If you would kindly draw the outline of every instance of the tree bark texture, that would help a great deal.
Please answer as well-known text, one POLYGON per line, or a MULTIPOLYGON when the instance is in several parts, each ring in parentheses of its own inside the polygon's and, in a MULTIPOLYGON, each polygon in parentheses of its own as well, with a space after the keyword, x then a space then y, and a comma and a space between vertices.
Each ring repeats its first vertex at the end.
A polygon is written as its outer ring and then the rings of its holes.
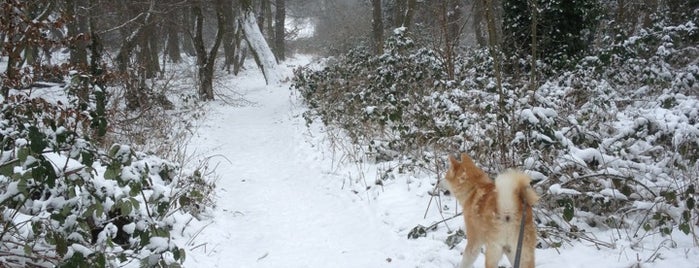
POLYGON ((278 62, 285 61, 285 22, 286 18, 285 5, 285 0, 275 0, 275 12, 274 51, 278 62))
POLYGON ((217 0, 216 3, 217 31, 214 43, 208 53, 203 40, 203 26, 204 20, 201 6, 195 4, 192 8, 195 22, 195 28, 194 45, 197 56, 197 62, 199 81, 199 97, 203 100, 214 100, 213 83, 213 77, 216 55, 219 47, 222 41, 226 26, 222 10, 223 0, 217 0))
POLYGON ((374 54, 379 55, 383 53, 383 18, 382 11, 381 0, 372 0, 372 50, 374 54))

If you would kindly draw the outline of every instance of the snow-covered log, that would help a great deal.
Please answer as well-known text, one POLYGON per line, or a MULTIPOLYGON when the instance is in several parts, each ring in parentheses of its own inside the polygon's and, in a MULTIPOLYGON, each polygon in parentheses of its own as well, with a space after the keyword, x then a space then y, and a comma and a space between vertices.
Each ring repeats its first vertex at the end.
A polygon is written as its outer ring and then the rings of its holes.
POLYGON ((247 43, 257 64, 263 72, 267 84, 278 84, 281 80, 281 75, 277 67, 277 63, 275 57, 260 30, 256 21, 255 15, 251 10, 243 12, 245 13, 240 17, 239 22, 242 28, 247 43))

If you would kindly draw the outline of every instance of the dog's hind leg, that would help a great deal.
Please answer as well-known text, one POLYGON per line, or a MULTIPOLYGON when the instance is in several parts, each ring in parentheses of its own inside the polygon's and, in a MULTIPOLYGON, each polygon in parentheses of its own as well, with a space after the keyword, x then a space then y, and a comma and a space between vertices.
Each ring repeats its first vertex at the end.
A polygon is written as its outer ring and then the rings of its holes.
MULTIPOLYGON (((520 263, 520 268, 534 268, 535 264, 535 257, 534 246, 526 246, 522 249, 520 263)), ((510 264, 514 266, 516 253, 516 247, 514 248, 510 247, 506 247, 504 252, 508 259, 510 264)))
POLYGON ((461 260, 460 268, 473 268, 473 264, 474 264, 479 254, 483 244, 481 241, 473 240, 469 239, 469 240, 463 253, 462 262, 461 260))
POLYGON ((497 268, 499 262, 502 257, 504 250, 503 246, 495 244, 489 244, 491 245, 486 245, 485 260, 485 267, 488 268, 497 268))
POLYGON ((530 246, 525 249, 524 247, 522 250, 522 258, 520 267, 523 268, 534 268, 535 266, 535 246, 530 246))

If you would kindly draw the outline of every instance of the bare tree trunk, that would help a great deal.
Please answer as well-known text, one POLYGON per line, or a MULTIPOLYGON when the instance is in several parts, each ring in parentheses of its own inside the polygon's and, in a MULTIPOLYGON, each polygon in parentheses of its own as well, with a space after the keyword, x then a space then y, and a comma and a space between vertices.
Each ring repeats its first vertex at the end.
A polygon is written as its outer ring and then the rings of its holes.
MULTIPOLYGON (((106 135, 108 123, 106 109, 106 104, 107 102, 104 90, 106 83, 104 76, 104 67, 102 63, 103 45, 100 37, 97 33, 96 24, 96 17, 94 13, 94 9, 91 8, 88 17, 88 26, 90 33, 90 72, 92 76, 92 83, 94 83, 95 90, 93 90, 95 98, 95 109, 93 117, 93 128, 95 129, 93 133, 95 140, 101 143, 104 142, 103 137, 106 135)), ((97 0, 89 0, 89 6, 95 6, 97 0)))
POLYGON ((264 3, 264 9, 262 10, 262 14, 265 18, 265 24, 266 30, 263 31, 267 33, 268 40, 273 40, 274 38, 275 32, 273 15, 272 11, 271 0, 262 0, 260 1, 264 3))
POLYGON ((497 28, 494 0, 483 0, 488 31, 488 40, 490 53, 494 64, 494 71, 496 82, 496 88, 499 94, 498 107, 498 113, 496 123, 498 126, 496 143, 498 144, 500 155, 500 165, 507 163, 508 145, 509 144, 506 140, 506 133, 505 120, 507 120, 506 94, 502 86, 502 69, 500 59, 500 50, 497 37, 497 28))
MULTIPOLYGON (((22 85, 22 79, 20 69, 25 63, 25 59, 22 58, 22 52, 37 40, 27 40, 28 36, 25 34, 32 25, 28 25, 23 22, 26 18, 22 19, 19 13, 24 11, 13 8, 13 1, 0 9, 3 20, 6 24, 2 31, 4 32, 7 39, 2 41, 3 49, 7 56, 7 62, 4 79, 0 80, 1 83, 0 90, 4 98, 8 97, 10 89, 22 85)), ((29 18, 29 21, 41 21, 46 19, 51 13, 55 5, 55 1, 50 1, 44 6, 42 10, 38 11, 36 16, 29 18)))
POLYGON ((393 22, 392 27, 396 28, 398 27, 402 27, 404 22, 405 17, 404 19, 405 12, 407 9, 407 0, 394 0, 394 12, 393 16, 394 18, 393 22))
POLYGON ((473 2, 472 10, 473 18, 473 28, 477 43, 480 46, 487 46, 486 38, 484 36, 484 32, 482 28, 483 22, 483 16, 484 12, 483 5, 483 0, 477 0, 473 2))
POLYGON ((238 48, 239 42, 234 41, 235 34, 238 28, 235 22, 236 20, 235 16, 233 12, 233 8, 232 1, 224 1, 222 8, 222 13, 225 24, 227 26, 224 33, 222 43, 224 51, 224 64, 223 68, 229 73, 231 73, 230 66, 234 64, 235 55, 238 48))
POLYGON ((236 76, 243 67, 246 57, 247 59, 248 51, 247 43, 242 43, 243 38, 244 40, 242 28, 238 27, 238 29, 236 32, 235 42, 237 43, 237 49, 234 55, 233 68, 233 72, 236 76))
POLYGON ((275 16, 274 51, 278 62, 285 61, 285 21, 286 17, 285 6, 285 0, 275 0, 275 16))
MULTIPOLYGON (((69 21, 66 26, 68 35, 71 40, 71 44, 69 47, 69 62, 72 67, 82 71, 87 71, 87 42, 88 38, 87 34, 86 15, 87 3, 83 0, 66 0, 66 15, 74 20, 69 21)), ((75 95, 81 103, 87 103, 89 95, 89 86, 88 81, 81 76, 77 78, 77 85, 70 87, 71 93, 75 95)))
POLYGON ((192 9, 182 9, 183 27, 183 33, 187 35, 187 37, 182 39, 182 50, 189 56, 196 56, 196 53, 193 42, 194 38, 194 27, 195 23, 193 18, 192 9))
POLYGON ((531 55, 530 72, 529 91, 531 101, 534 102, 535 100, 535 93, 537 89, 538 85, 537 78, 537 68, 536 63, 538 59, 537 50, 537 35, 538 13, 538 9, 537 0, 530 0, 531 18, 531 55))
POLYGON ((647 0, 641 5, 644 7, 645 13, 643 17, 643 22, 642 26, 645 28, 651 27, 653 19, 652 18, 658 7, 659 0, 647 0))
POLYGON ((405 27, 409 30, 411 26, 412 21, 417 2, 416 0, 395 0, 394 12, 393 16, 392 27, 405 27))
POLYGON ((202 100, 214 100, 213 87, 213 77, 216 55, 219 47, 222 41, 226 26, 222 10, 223 0, 216 0, 216 6, 217 22, 218 28, 214 43, 209 52, 207 54, 203 39, 203 16, 201 7, 197 4, 193 5, 192 9, 195 21, 195 28, 194 45, 197 55, 197 62, 199 78, 199 95, 202 100))
POLYGON ((85 10, 87 6, 84 0, 66 0, 66 10, 68 17, 75 18, 67 24, 68 36, 74 40, 74 42, 70 47, 70 56, 69 60, 70 64, 79 68, 87 67, 87 35, 85 10))
POLYGON ((154 24, 143 25, 142 34, 139 35, 139 45, 140 49, 138 52, 138 67, 142 70, 143 86, 145 86, 145 79, 155 78, 160 69, 158 58, 157 37, 154 24))
POLYGON ((239 73, 243 66, 245 60, 247 56, 247 45, 243 41, 243 30, 241 26, 238 22, 238 18, 241 16, 241 12, 243 9, 243 3, 239 1, 234 1, 232 9, 236 15, 231 16, 231 21, 228 25, 232 25, 233 32, 232 33, 232 40, 233 44, 232 46, 235 50, 232 51, 232 57, 231 61, 233 65, 233 72, 236 76, 239 73))
POLYGON ((383 53, 383 24, 382 11, 381 0, 371 0, 372 6, 372 50, 374 54, 379 55, 383 53))
POLYGON ((260 0, 259 3, 260 3, 259 10, 259 16, 257 16, 257 22, 260 29, 260 32, 264 35, 266 31, 265 22, 267 22, 267 17, 268 19, 267 13, 266 15, 268 8, 269 4, 269 0, 260 0))
POLYGON ((438 16, 444 41, 443 55, 445 66, 449 79, 454 79, 455 73, 455 62, 456 52, 455 52, 459 42, 461 31, 461 25, 459 22, 462 16, 458 1, 448 0, 442 0, 439 7, 439 14, 438 16))
MULTIPOLYGON (((178 25, 171 21, 165 26, 167 34, 166 54, 172 63, 178 63, 182 60, 181 56, 180 43, 180 38, 179 34, 178 25)), ((171 16, 175 16, 172 13, 171 16)))
POLYGON ((118 67, 119 71, 125 72, 128 66, 128 62, 131 56, 131 54, 137 43, 141 39, 141 35, 146 31, 146 27, 151 23, 154 11, 155 1, 151 0, 149 9, 145 12, 146 14, 140 26, 127 35, 122 44, 120 48, 116 57, 118 67))
POLYGON ((407 0, 407 4, 408 4, 406 9, 402 25, 403 26, 410 30, 412 26, 412 23, 416 6, 417 3, 416 0, 407 0))

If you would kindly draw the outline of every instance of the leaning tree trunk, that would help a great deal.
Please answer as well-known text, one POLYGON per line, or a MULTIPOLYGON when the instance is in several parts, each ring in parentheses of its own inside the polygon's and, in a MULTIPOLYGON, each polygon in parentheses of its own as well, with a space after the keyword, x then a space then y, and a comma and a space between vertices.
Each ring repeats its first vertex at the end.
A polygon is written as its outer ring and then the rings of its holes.
POLYGON ((251 8, 244 8, 243 14, 239 20, 239 23, 242 29, 246 41, 259 68, 261 69, 267 84, 278 84, 281 80, 281 75, 277 68, 277 63, 273 54, 258 26, 256 20, 255 15, 251 8))

